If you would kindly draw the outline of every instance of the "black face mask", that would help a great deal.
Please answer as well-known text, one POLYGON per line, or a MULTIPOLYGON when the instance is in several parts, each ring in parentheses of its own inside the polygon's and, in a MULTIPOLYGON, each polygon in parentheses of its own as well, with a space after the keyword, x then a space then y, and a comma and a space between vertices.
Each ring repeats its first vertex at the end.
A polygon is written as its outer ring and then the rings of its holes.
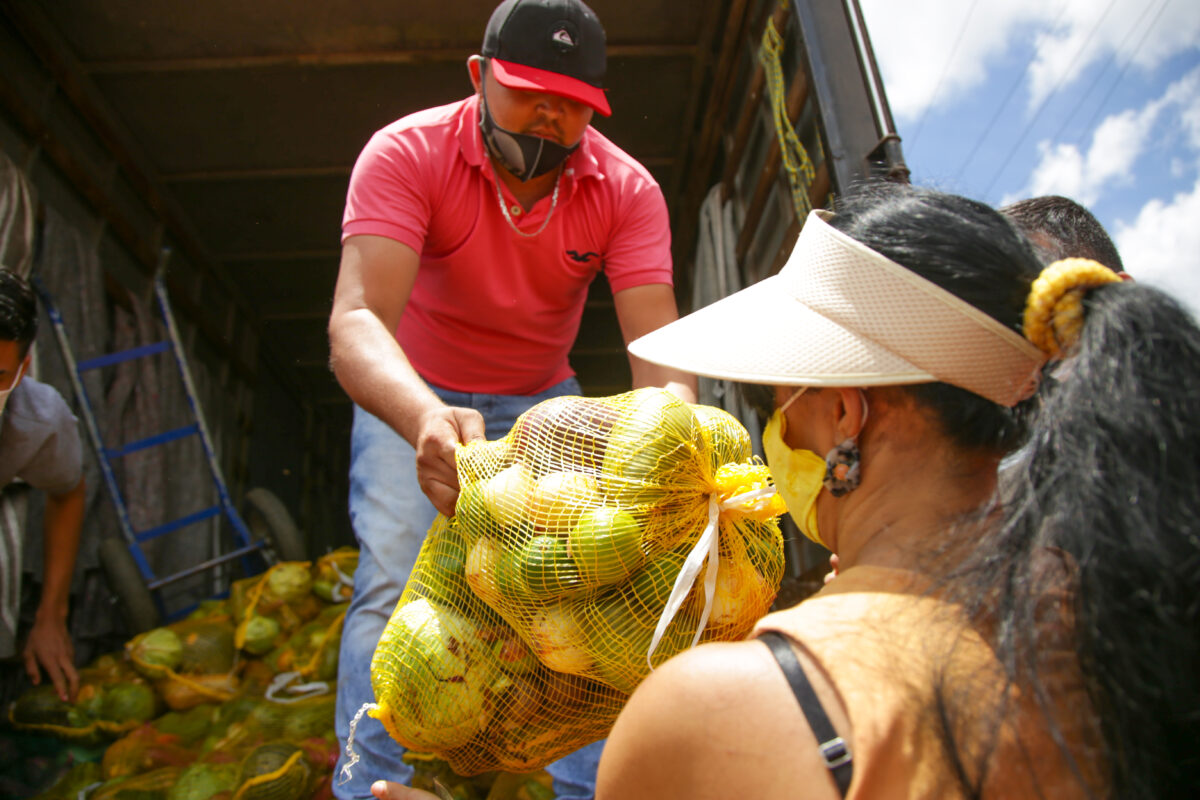
POLYGON ((569 148, 542 137, 510 131, 495 124, 487 105, 485 92, 481 96, 481 112, 479 124, 485 144, 489 152, 507 170, 523 182, 544 174, 558 167, 578 148, 578 143, 569 148))

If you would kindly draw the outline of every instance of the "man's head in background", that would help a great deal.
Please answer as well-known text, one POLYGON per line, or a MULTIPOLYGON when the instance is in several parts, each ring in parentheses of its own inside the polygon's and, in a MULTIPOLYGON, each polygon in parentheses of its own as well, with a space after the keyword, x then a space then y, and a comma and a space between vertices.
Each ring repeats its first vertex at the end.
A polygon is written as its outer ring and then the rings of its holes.
POLYGON ((27 371, 31 355, 29 350, 37 331, 37 308, 35 296, 28 282, 17 274, 5 269, 0 269, 0 413, 5 409, 10 394, 27 371))
POLYGON ((24 359, 36 335, 37 329, 37 308, 35 295, 27 280, 6 269, 0 269, 0 341, 4 341, 16 343, 20 359, 24 359))
POLYGON ((1042 263, 1049 264, 1064 258, 1089 258, 1124 276, 1122 260, 1107 232, 1091 212, 1077 202, 1063 196, 1049 195, 1017 201, 998 210, 1008 217, 1029 240, 1042 263))

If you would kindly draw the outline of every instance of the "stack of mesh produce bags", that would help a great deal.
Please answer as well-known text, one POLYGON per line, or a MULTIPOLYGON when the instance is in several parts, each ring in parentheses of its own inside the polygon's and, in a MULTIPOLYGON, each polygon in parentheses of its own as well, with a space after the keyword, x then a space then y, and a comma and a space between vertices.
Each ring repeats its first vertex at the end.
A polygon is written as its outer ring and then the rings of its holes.
POLYGON ((785 510, 765 466, 752 456, 749 436, 737 419, 720 409, 685 403, 663 389, 643 389, 605 398, 563 397, 544 401, 523 414, 503 439, 464 445, 456 456, 461 490, 454 518, 438 517, 429 532, 412 575, 377 648, 371 668, 377 704, 369 710, 403 746, 443 758, 457 774, 538 769, 581 746, 604 737, 629 695, 654 666, 699 642, 740 640, 769 608, 779 588, 785 560, 777 518, 785 510))
POLYGON ((100 800, 207 800, 212 797, 242 800, 328 797, 338 749, 333 727, 340 634, 359 553, 349 548, 332 552, 315 562, 282 562, 260 575, 235 582, 227 599, 206 601, 185 619, 136 635, 121 652, 101 656, 81 671, 81 686, 73 703, 62 702, 51 685, 38 686, 18 698, 6 712, 13 728, 92 748, 101 758, 80 762, 40 797, 100 800))

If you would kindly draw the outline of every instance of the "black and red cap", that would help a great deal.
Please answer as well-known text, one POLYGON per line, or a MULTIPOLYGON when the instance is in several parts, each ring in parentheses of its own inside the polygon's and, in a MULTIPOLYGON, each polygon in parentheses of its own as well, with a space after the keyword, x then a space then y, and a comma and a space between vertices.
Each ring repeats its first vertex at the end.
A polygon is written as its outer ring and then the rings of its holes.
POLYGON ((596 14, 580 0, 504 0, 494 11, 486 27, 481 54, 490 59, 492 73, 500 84, 513 89, 545 92, 569 98, 589 106, 604 116, 612 115, 603 86, 606 69, 606 39, 604 30, 596 14))

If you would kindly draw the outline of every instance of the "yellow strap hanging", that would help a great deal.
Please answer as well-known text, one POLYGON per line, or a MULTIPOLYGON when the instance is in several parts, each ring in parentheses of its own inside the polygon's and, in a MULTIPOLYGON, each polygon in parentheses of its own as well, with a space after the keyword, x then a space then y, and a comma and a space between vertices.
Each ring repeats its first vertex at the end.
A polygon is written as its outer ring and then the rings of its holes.
MULTIPOLYGON (((815 170, 813 163, 790 121, 787 111, 783 74, 780 57, 783 49, 783 41, 772 20, 768 18, 759 52, 759 59, 763 66, 771 107, 771 112, 780 146, 781 160, 790 184, 794 209, 798 220, 805 220, 812 207, 808 192, 815 178, 815 170)), ((780 6, 786 6, 787 0, 781 0, 780 6)))

